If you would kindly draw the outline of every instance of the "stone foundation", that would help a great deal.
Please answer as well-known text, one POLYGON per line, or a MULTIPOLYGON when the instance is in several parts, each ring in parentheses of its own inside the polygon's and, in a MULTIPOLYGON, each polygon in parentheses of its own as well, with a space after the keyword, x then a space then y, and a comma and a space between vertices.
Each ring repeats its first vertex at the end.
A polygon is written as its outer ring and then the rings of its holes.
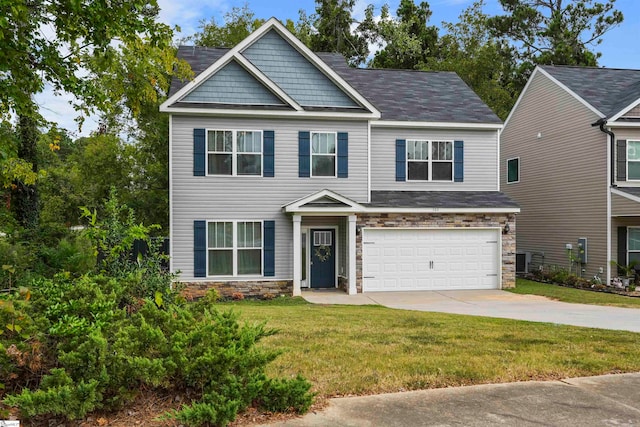
POLYGON ((274 297, 282 295, 290 296, 293 292, 293 280, 269 281, 263 281, 257 280, 255 281, 216 281, 180 282, 186 287, 182 290, 182 294, 188 300, 194 300, 203 297, 209 289, 216 289, 221 297, 231 297, 237 293, 241 294, 245 297, 254 298, 269 296, 274 297))
POLYGON ((344 291, 344 292, 348 293, 348 280, 347 278, 342 276, 338 276, 338 288, 344 291))
MULTIPOLYGON (((391 228, 400 227, 407 228, 411 227, 422 228, 471 228, 475 227, 482 228, 499 228, 503 231, 505 224, 509 224, 510 232, 501 235, 502 239, 502 282, 502 289, 515 287, 516 224, 515 219, 515 214, 400 214, 389 213, 391 214, 366 214, 358 215, 357 222, 357 227, 374 228, 391 228)), ((357 233, 356 240, 356 285, 358 294, 362 292, 362 233, 357 233)))

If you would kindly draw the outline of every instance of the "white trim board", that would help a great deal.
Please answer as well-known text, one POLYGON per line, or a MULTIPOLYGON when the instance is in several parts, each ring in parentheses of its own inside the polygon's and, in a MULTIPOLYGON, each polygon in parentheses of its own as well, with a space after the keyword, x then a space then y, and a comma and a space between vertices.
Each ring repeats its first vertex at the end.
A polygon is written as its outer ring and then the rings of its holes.
POLYGON ((503 124, 483 123, 444 122, 431 122, 409 121, 381 120, 371 120, 371 127, 402 128, 432 128, 455 129, 483 129, 498 130, 503 128, 503 124))

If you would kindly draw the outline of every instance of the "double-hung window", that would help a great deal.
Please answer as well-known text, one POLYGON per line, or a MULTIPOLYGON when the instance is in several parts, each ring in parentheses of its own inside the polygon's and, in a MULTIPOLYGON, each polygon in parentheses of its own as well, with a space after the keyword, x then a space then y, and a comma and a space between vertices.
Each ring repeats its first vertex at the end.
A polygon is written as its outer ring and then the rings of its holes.
POLYGON ((448 141, 406 140, 407 160, 407 178, 411 181, 453 181, 453 141, 448 141))
POLYGON ((629 140, 627 143, 627 180, 640 180, 640 141, 636 141, 629 140))
POLYGON ((207 170, 209 175, 250 176, 262 176, 262 131, 209 130, 207 133, 207 170))
POLYGON ((207 227, 207 242, 208 262, 207 275, 216 276, 262 275, 262 255, 263 247, 262 222, 258 221, 209 221, 207 227))
POLYGON ((336 152, 336 133, 330 132, 326 133, 316 132, 311 132, 311 176, 336 177, 336 163, 337 159, 336 152))

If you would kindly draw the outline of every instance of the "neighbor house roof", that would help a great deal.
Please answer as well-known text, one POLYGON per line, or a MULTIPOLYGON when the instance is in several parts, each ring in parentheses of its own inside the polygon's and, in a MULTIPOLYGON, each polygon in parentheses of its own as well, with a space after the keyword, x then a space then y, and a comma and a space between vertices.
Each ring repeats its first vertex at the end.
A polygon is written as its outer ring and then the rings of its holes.
POLYGON ((392 208, 412 207, 417 208, 423 207, 436 208, 518 208, 518 204, 512 200, 502 192, 494 191, 381 191, 371 191, 371 202, 363 205, 371 207, 392 208))
POLYGON ((607 117, 612 117, 635 101, 640 99, 640 70, 569 66, 558 66, 542 65, 541 68, 607 117))
MULTIPOLYGON (((431 72, 408 70, 380 69, 366 69, 349 67, 343 55, 332 53, 316 53, 320 59, 330 67, 342 78, 377 108, 381 113, 381 120, 400 121, 471 123, 502 123, 487 105, 453 72, 431 72)), ((225 54, 230 49, 187 46, 179 46, 178 57, 188 62, 197 76, 225 54)), ((173 95, 189 82, 173 78, 169 95, 173 95)))

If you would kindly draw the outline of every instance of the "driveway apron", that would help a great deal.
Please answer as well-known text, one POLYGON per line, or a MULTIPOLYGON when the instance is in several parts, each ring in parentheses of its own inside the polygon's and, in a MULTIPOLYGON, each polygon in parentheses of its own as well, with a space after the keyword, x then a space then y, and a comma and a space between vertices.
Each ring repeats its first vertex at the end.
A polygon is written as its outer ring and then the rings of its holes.
POLYGON ((500 290, 488 290, 397 292, 382 292, 348 295, 340 291, 331 290, 318 292, 308 291, 303 292, 303 297, 311 303, 324 304, 345 304, 354 305, 373 304, 398 309, 447 313, 512 319, 606 329, 640 332, 640 309, 613 307, 559 302, 540 296, 515 294, 500 290))

